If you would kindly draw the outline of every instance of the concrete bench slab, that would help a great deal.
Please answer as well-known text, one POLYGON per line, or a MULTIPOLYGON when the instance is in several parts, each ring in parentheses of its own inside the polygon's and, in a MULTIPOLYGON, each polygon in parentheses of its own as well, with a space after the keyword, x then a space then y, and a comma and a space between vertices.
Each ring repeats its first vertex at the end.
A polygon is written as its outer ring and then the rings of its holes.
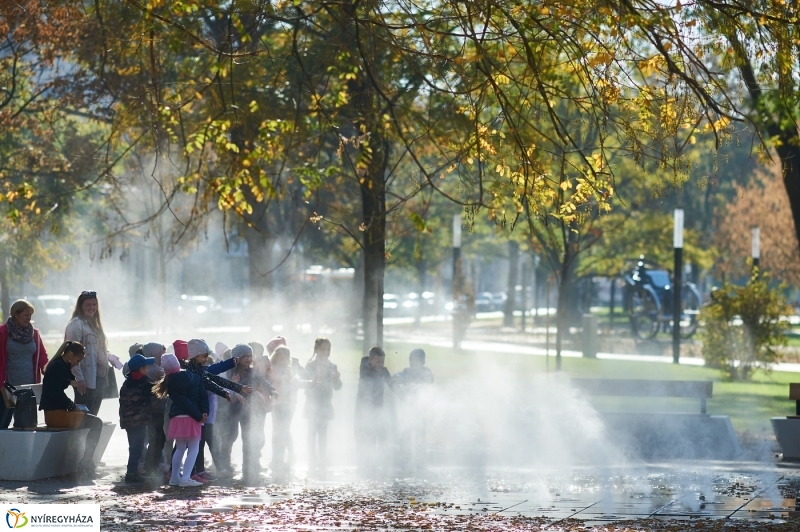
MULTIPOLYGON (((67 430, 47 430, 43 427, 36 430, 0 430, 0 480, 28 481, 70 474, 75 472, 83 454, 89 429, 67 430)), ((116 425, 111 423, 104 423, 99 442, 93 458, 96 465, 100 462, 116 425)))
POLYGON ((725 416, 685 413, 604 412, 599 414, 604 423, 609 438, 627 451, 629 455, 647 459, 698 459, 729 460, 738 459, 742 451, 729 417, 725 416))
POLYGON ((784 460, 796 461, 800 461, 800 418, 794 417, 774 417, 770 420, 778 443, 782 451, 784 460))

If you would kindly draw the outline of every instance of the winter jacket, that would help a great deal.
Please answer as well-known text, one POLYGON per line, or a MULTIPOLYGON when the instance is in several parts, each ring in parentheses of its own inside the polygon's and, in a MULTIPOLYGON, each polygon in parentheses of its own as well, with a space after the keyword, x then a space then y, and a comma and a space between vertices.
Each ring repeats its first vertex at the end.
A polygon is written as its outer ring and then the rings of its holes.
POLYGON ((392 386, 391 380, 391 376, 387 368, 384 367, 379 370, 374 370, 369 364, 369 357, 363 357, 360 366, 360 375, 357 394, 357 407, 365 407, 382 408, 384 396, 384 385, 388 385, 392 386))
POLYGON ((301 379, 296 375, 291 367, 285 367, 273 366, 271 372, 271 383, 279 395, 273 402, 273 407, 286 407, 293 412, 297 402, 297 392, 299 388, 305 388, 312 385, 311 381, 301 379))
POLYGON ((136 379, 128 376, 121 387, 119 394, 119 408, 120 428, 126 430, 130 428, 147 425, 151 416, 151 397, 153 397, 152 384, 147 377, 136 379))
MULTIPOLYGON (((48 361, 47 354, 38 329, 34 328, 33 337, 37 347, 33 358, 34 373, 32 383, 37 384, 41 382, 41 375, 48 361)), ((7 345, 9 336, 7 324, 3 323, 0 327, 0 385, 8 380, 6 367, 7 359, 7 345)), ((29 384, 27 383, 17 383, 20 384, 29 384)))
POLYGON ((229 359, 224 361, 207 366, 200 365, 189 361, 184 368, 188 371, 200 377, 207 391, 211 392, 222 397, 226 397, 228 393, 226 388, 237 392, 241 392, 243 385, 235 383, 217 375, 233 368, 235 364, 234 359, 229 359))
POLYGON ((417 368, 408 367, 397 373, 392 377, 392 381, 395 386, 396 390, 401 397, 413 396, 426 386, 434 382, 434 373, 428 368, 424 366, 417 368))
POLYGON ((73 372, 77 381, 85 381, 89 389, 97 389, 97 377, 106 375, 109 367, 108 362, 108 355, 105 342, 87 322, 77 316, 69 321, 66 327, 64 341, 79 341, 85 348, 85 356, 79 365, 74 368, 73 372), (102 369, 106 369, 106 373, 102 373, 102 369))
POLYGON ((338 372, 337 366, 328 360, 323 363, 320 359, 315 359, 308 362, 305 368, 305 372, 312 381, 321 376, 321 380, 308 387, 305 391, 306 399, 304 411, 305 417, 320 420, 330 420, 334 418, 334 412, 332 404, 333 392, 342 388, 342 383, 340 377, 334 378, 333 374, 338 372))
POLYGON ((64 391, 75 379, 70 364, 59 357, 59 358, 51 362, 46 368, 42 384, 42 390, 39 405, 39 410, 43 411, 54 410, 64 410, 71 411, 75 409, 75 404, 69 398, 64 391))
POLYGON ((172 418, 181 415, 187 415, 198 421, 202 420, 202 414, 209 414, 209 408, 208 398, 202 378, 198 375, 189 371, 181 371, 170 376, 167 385, 168 395, 172 402, 169 412, 169 417, 172 418))
MULTIPOLYGON (((255 396, 259 392, 268 396, 274 395, 277 391, 268 380, 259 375, 251 368, 244 369, 240 368, 232 376, 239 374, 239 379, 238 384, 245 386, 252 386, 256 392, 248 396, 245 396, 246 403, 242 404, 237 402, 231 404, 229 410, 232 415, 238 415, 247 409, 260 406, 266 407, 268 403, 265 399, 258 400, 255 396)), ((270 411, 271 404, 266 408, 261 408, 264 414, 270 411)))

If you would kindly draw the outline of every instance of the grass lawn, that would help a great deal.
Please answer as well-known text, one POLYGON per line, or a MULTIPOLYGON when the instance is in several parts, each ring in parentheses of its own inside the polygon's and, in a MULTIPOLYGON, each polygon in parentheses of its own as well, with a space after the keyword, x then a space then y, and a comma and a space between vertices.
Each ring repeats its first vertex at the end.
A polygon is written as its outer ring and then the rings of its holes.
MULTIPOLYGON (((777 372, 757 373, 751 383, 724 382, 719 371, 702 367, 649 362, 606 360, 578 358, 563 358, 562 370, 569 375, 577 377, 676 380, 713 380, 713 398, 707 402, 708 414, 729 415, 736 430, 761 431, 773 432, 768 418, 795 414, 795 403, 788 399, 788 382, 800 382, 800 373, 777 372)), ((516 374, 534 374, 548 371, 546 357, 509 354, 488 355, 471 352, 456 354, 449 348, 425 347, 428 365, 435 373, 438 381, 445 381, 465 372, 477 370, 484 364, 502 364, 516 374)), ((699 412, 699 401, 691 399, 669 398, 630 398, 596 397, 591 400, 599 410, 699 412)), ((413 347, 407 344, 387 345, 387 366, 393 374, 407 365, 407 354, 413 347)), ((550 356, 549 371, 555 371, 555 358, 550 356)), ((358 351, 352 350, 354 358, 358 359, 358 351)))

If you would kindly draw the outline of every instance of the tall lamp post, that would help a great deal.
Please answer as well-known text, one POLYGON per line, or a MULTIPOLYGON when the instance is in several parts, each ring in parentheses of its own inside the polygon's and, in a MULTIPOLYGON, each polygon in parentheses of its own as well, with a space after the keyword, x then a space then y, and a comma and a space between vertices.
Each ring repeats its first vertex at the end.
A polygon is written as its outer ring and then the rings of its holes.
POLYGON ((673 364, 679 364, 680 354, 680 330, 681 308, 682 273, 683 267, 683 245, 684 211, 681 209, 674 209, 674 229, 673 236, 674 258, 674 276, 672 289, 673 291, 673 325, 672 329, 673 351, 673 364))
POLYGON ((461 214, 455 214, 453 218, 453 281, 455 284, 457 265, 457 263, 460 258, 461 236, 461 214))
POLYGON ((752 228, 751 251, 753 274, 756 278, 759 274, 760 252, 760 228, 756 226, 752 228))
POLYGON ((452 312, 453 338, 453 348, 457 351, 460 347, 459 334, 458 329, 460 325, 458 322, 459 318, 459 298, 460 294, 457 293, 457 281, 458 263, 460 258, 461 236, 461 214, 455 214, 453 218, 453 245, 452 296, 453 308, 452 312))

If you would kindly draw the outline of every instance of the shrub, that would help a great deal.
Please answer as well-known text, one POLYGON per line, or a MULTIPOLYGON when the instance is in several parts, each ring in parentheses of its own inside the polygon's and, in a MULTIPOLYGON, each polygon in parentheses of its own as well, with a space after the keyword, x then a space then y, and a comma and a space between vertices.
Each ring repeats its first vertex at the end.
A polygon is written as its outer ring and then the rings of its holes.
POLYGON ((784 333, 785 323, 781 323, 781 317, 792 312, 780 288, 771 288, 768 275, 754 276, 746 286, 737 286, 726 283, 719 289, 712 292, 710 303, 701 310, 701 320, 706 324, 702 335, 703 343, 702 352, 707 366, 720 368, 727 377, 734 380, 747 380, 755 369, 769 370, 770 365, 779 361, 781 354, 774 348, 788 344, 784 333))

